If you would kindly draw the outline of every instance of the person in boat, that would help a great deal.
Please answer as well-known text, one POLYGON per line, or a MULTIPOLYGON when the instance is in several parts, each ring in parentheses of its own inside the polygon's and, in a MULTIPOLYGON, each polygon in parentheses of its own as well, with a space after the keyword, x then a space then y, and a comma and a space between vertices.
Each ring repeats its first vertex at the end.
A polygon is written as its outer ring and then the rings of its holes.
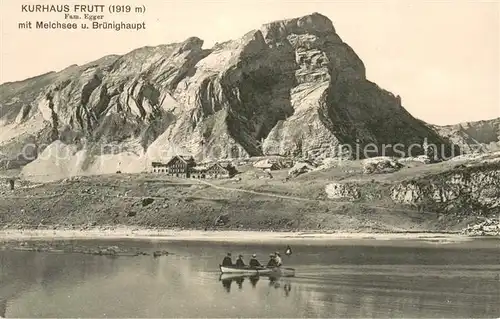
POLYGON ((246 266, 243 260, 243 255, 239 255, 237 260, 236 261, 236 267, 240 268, 244 268, 246 266))
POLYGON ((285 252, 285 255, 290 256, 292 253, 291 247, 288 245, 285 252))
POLYGON ((280 256, 280 253, 278 252, 275 253, 275 258, 274 258, 276 262, 276 266, 278 267, 282 266, 282 260, 280 256))
POLYGON ((270 259, 267 265, 265 266, 268 268, 273 268, 277 266, 277 265, 276 261, 275 256, 274 254, 271 254, 269 255, 270 259))
POLYGON ((225 256, 222 262, 222 266, 227 267, 233 266, 232 257, 231 258, 231 253, 227 253, 227 254, 226 258, 225 256))
POLYGON ((252 257, 249 262, 249 266, 252 268, 262 267, 261 263, 256 259, 256 254, 253 254, 252 257))

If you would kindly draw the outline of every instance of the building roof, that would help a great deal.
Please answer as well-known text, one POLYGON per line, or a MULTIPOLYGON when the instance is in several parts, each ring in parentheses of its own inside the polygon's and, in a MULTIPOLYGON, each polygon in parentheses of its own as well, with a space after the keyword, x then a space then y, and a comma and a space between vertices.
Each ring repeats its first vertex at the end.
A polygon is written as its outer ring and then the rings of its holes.
POLYGON ((217 166, 227 171, 228 169, 228 168, 218 163, 216 163, 212 165, 207 169, 209 170, 217 166))
POLYGON ((216 164, 208 165, 197 165, 199 166, 192 167, 192 170, 196 172, 201 172, 208 171, 216 167, 222 168, 223 170, 228 171, 228 168, 218 163, 214 163, 216 164))
POLYGON ((160 162, 156 162, 154 161, 151 163, 152 167, 165 167, 166 165, 167 164, 160 162))
POLYGON ((165 164, 168 165, 175 159, 178 159, 187 164, 187 162, 194 161, 194 158, 192 156, 186 155, 175 155, 165 164))
POLYGON ((259 168, 271 168, 276 166, 276 164, 274 163, 258 163, 254 165, 254 167, 259 168))
POLYGON ((257 168, 269 168, 278 167, 278 165, 276 162, 269 159, 263 159, 265 160, 261 160, 254 163, 253 166, 257 168))

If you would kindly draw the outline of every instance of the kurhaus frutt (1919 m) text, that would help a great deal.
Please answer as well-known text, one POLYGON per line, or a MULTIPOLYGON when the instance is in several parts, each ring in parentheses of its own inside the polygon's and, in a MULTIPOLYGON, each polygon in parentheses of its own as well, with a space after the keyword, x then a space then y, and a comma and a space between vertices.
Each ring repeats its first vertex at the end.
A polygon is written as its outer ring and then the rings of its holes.
POLYGON ((146 7, 143 5, 136 6, 115 4, 60 4, 56 5, 40 4, 20 4, 21 13, 37 13, 37 19, 27 19, 18 23, 18 29, 67 30, 74 30, 78 29, 89 30, 112 30, 116 31, 125 30, 142 30, 146 29, 146 23, 142 21, 123 21, 124 18, 127 19, 139 16, 146 12, 146 7), (46 20, 38 18, 41 13, 50 14, 50 19, 46 20), (52 14, 60 14, 56 19, 52 14), (107 17, 113 17, 109 21, 107 17), (119 17, 121 21, 116 21, 119 17))

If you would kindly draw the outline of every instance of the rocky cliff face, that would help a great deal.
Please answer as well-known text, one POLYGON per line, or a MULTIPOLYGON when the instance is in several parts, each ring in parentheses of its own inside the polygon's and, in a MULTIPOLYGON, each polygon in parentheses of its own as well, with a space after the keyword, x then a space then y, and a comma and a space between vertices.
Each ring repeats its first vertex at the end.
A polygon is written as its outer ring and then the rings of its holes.
POLYGON ((498 151, 500 150, 500 118, 496 118, 496 119, 472 122, 460 123, 460 124, 444 126, 432 126, 436 132, 460 147, 464 152, 469 153, 479 152, 498 151))
POLYGON ((325 186, 325 191, 329 199, 344 200, 353 201, 359 199, 361 196, 359 187, 353 184, 345 183, 331 183, 325 186))
MULTIPOLYGON (((403 211, 407 213, 414 212, 414 217, 425 219, 434 214, 440 217, 434 222, 441 227, 454 227, 464 222, 475 223, 477 218, 498 218, 500 213, 500 156, 496 156, 487 159, 469 160, 457 165, 450 161, 438 164, 432 164, 403 169, 397 172, 380 174, 368 174, 372 180, 359 176, 343 179, 327 184, 324 189, 326 197, 337 202, 355 202, 361 205, 365 204, 373 208, 378 207, 403 211)), ((472 227, 469 231, 483 230, 484 228, 472 227)), ((487 233, 493 229, 486 228, 487 233)))
POLYGON ((393 186, 391 190, 391 197, 395 202, 427 209, 431 208, 436 211, 445 212, 455 212, 467 215, 487 215, 500 213, 500 161, 496 161, 472 166, 465 166, 459 167, 453 170, 414 179, 393 186))
MULTIPOLYGON (((363 63, 350 46, 341 40, 328 17, 315 13, 301 18, 272 22, 248 33, 239 39, 219 44, 210 49, 202 49, 203 41, 195 36, 180 43, 138 49, 122 56, 109 56, 82 66, 71 66, 58 73, 53 72, 19 82, 0 85, 0 150, 5 160, 22 165, 40 155, 45 145, 57 141, 74 146, 85 154, 81 167, 83 171, 91 167, 100 172, 106 171, 105 165, 96 164, 96 158, 106 155, 106 162, 120 163, 121 171, 142 171, 147 161, 164 159, 174 154, 187 153, 202 158, 244 157, 269 154, 322 156, 338 154, 340 144, 422 144, 423 139, 439 145, 447 145, 447 141, 424 123, 412 117, 403 107, 400 99, 367 80, 363 63), (126 159, 113 157, 126 152, 126 159)), ((415 156, 423 151, 414 147, 415 156)))

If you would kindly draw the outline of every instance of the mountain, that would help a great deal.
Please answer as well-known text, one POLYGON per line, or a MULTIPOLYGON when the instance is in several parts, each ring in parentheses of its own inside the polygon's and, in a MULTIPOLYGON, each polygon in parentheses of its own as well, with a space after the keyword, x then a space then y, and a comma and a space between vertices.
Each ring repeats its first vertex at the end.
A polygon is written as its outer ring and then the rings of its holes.
POLYGON ((500 151, 500 117, 494 119, 471 122, 467 122, 454 125, 440 126, 431 126, 435 129, 437 133, 453 142, 466 152, 470 153, 475 152, 500 151))
MULTIPOLYGON (((174 154, 192 154, 198 159, 257 156, 261 155, 334 156, 340 154, 339 145, 362 146, 372 143, 379 147, 366 157, 381 155, 383 144, 422 145, 424 139, 449 151, 450 143, 426 124, 410 115, 401 104, 401 99, 366 79, 364 64, 351 47, 340 38, 330 20, 317 12, 303 17, 268 23, 238 39, 216 44, 212 49, 204 49, 202 40, 194 36, 181 43, 141 48, 121 56, 111 55, 81 66, 73 65, 59 72, 52 72, 19 82, 0 85, 0 152, 9 166, 24 165, 36 158, 26 169, 33 174, 41 174, 39 162, 45 159, 44 174, 56 165, 58 170, 88 172, 143 171, 150 161, 164 159, 174 154), (60 162, 53 164, 55 158, 60 162)), ((402 155, 422 155, 423 150, 417 147, 409 150, 401 148, 402 155)), ((385 155, 393 155, 394 149, 385 149, 385 155)))

